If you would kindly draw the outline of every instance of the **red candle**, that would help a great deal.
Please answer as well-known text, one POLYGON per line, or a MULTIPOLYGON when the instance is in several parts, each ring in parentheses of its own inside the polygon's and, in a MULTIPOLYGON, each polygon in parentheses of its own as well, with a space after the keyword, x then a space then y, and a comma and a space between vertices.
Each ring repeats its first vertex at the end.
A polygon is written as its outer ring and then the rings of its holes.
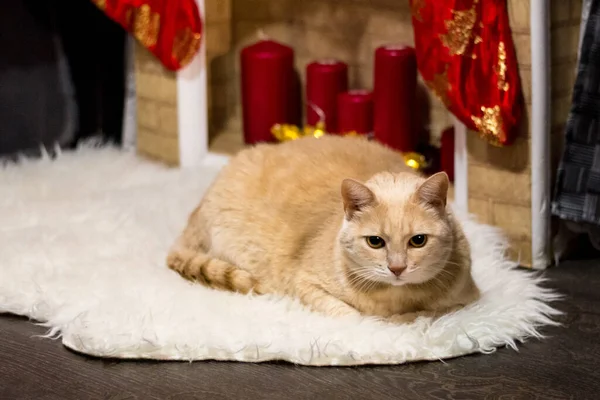
POLYGON ((338 132, 337 121, 337 98, 338 94, 347 90, 348 86, 348 67, 345 63, 335 60, 320 60, 312 63, 307 66, 306 73, 306 94, 307 104, 306 108, 307 124, 314 127, 320 119, 319 115, 311 105, 318 107, 322 111, 325 118, 325 124, 327 132, 338 132))
POLYGON ((244 139, 247 144, 262 142, 275 141, 270 131, 273 125, 280 123, 297 123, 296 118, 298 114, 296 108, 300 106, 294 99, 295 92, 294 77, 294 51, 289 47, 271 40, 264 40, 243 49, 241 53, 241 83, 244 139))
POLYGON ((338 94, 337 111, 337 125, 340 133, 344 133, 355 132, 363 134, 367 134, 373 132, 373 96, 370 91, 362 90, 352 90, 338 94))
POLYGON ((440 164, 441 170, 446 172, 448 174, 450 181, 454 181, 454 156, 455 144, 454 137, 455 135, 453 127, 448 127, 442 132, 441 139, 440 164))
POLYGON ((374 135, 377 140, 391 147, 405 152, 414 151, 418 141, 418 134, 416 106, 417 67, 415 49, 407 46, 396 45, 392 46, 383 46, 378 48, 375 55, 374 82, 374 135))

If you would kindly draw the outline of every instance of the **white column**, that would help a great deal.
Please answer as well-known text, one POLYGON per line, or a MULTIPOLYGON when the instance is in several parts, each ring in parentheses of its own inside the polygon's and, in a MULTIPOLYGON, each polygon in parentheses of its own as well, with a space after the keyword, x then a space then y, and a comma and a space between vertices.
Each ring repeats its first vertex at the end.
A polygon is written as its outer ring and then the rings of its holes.
MULTIPOLYGON (((200 50, 191 63, 177 73, 178 134, 180 166, 184 168, 202 164, 208 152, 208 127, 207 88, 206 41, 203 33, 200 50)), ((196 0, 201 16, 205 16, 205 7, 204 0, 196 0)))
POLYGON ((131 35, 127 35, 125 50, 126 67, 125 76, 126 74, 125 98, 123 118, 123 129, 122 146, 125 148, 135 148, 137 140, 137 98, 135 74, 135 40, 131 35))
POLYGON ((550 134, 550 62, 549 51, 550 45, 549 28, 549 9, 550 3, 546 0, 531 0, 530 7, 532 82, 531 142, 531 172, 532 250, 532 265, 534 269, 543 269, 548 267, 550 263, 550 134))
POLYGON ((465 125, 456 118, 454 120, 455 143, 454 166, 454 207, 466 212, 468 211, 468 171, 467 148, 467 129, 465 125))

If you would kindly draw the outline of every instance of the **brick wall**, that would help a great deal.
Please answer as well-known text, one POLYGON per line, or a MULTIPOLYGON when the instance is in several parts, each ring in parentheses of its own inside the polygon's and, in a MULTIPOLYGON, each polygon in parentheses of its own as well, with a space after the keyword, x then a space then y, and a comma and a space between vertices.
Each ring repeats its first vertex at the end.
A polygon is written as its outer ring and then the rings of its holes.
POLYGON ((228 110, 232 105, 229 100, 233 100, 232 93, 237 93, 238 87, 231 82, 234 75, 232 45, 233 26, 232 21, 232 0, 205 0, 206 11, 205 28, 208 74, 207 78, 209 85, 208 93, 209 133, 212 137, 222 130, 227 120, 228 110))
POLYGON ((552 135, 553 151, 552 158, 553 172, 555 172, 561 155, 564 136, 564 128, 571 104, 572 91, 576 76, 577 56, 581 20, 582 0, 570 0, 560 1, 552 0, 551 40, 553 44, 551 54, 552 64, 551 85, 552 107, 552 135))
POLYGON ((179 161, 177 112, 177 90, 175 73, 166 70, 152 54, 139 45, 136 46, 135 68, 137 97, 137 150, 139 154, 162 161, 171 165, 176 165, 179 161))

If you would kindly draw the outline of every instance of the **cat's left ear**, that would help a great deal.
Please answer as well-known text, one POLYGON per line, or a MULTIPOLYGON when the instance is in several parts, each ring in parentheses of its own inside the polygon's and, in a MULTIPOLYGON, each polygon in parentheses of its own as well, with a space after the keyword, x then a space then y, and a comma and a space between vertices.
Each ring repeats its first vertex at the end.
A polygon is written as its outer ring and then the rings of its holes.
POLYGON ((375 195, 367 186, 353 179, 345 179, 342 183, 341 190, 346 217, 349 221, 353 217, 355 213, 375 203, 375 195))
POLYGON ((447 201, 447 196, 449 184, 449 180, 448 175, 444 172, 439 172, 430 177, 418 188, 416 193, 419 200, 426 204, 442 211, 445 209, 447 201))

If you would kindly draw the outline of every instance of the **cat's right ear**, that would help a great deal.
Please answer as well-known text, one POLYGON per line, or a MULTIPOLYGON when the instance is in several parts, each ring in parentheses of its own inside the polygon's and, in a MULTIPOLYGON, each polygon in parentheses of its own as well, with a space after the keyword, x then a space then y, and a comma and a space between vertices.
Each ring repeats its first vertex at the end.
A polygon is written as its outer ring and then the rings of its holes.
POLYGON ((355 213, 371 205, 375 202, 375 196, 369 188, 363 184, 353 179, 344 179, 341 187, 341 191, 346 218, 349 220, 355 215, 355 213))
POLYGON ((449 180, 448 175, 444 172, 438 172, 427 179, 417 190, 417 195, 420 201, 437 209, 444 210, 447 202, 447 195, 449 184, 449 180))

